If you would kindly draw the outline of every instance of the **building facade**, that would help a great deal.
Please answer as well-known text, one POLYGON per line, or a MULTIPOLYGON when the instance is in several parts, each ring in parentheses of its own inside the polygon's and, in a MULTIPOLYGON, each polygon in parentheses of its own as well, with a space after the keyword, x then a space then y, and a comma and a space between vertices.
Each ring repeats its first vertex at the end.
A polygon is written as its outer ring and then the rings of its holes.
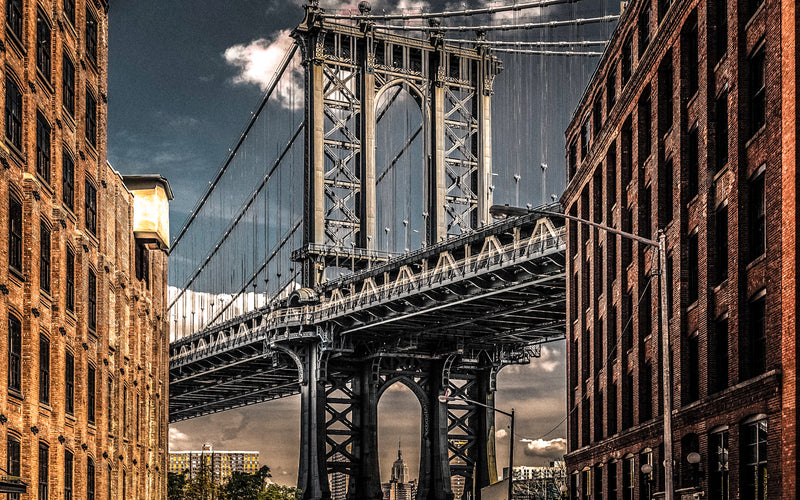
MULTIPOLYGON (((568 186, 561 200, 567 213, 654 240, 663 229, 667 241, 666 296, 671 356, 674 483, 680 494, 704 494, 708 499, 797 497, 796 275, 797 47, 798 12, 794 0, 632 0, 626 8, 566 133, 568 186)), ((657 249, 570 221, 567 266, 568 466, 571 498, 650 499, 664 490, 663 395, 661 341, 657 249)))
POLYGON ((214 484, 223 485, 231 476, 235 472, 254 474, 260 469, 258 451, 214 451, 212 445, 204 443, 202 451, 169 452, 169 472, 181 474, 185 472, 190 479, 205 470, 210 475, 214 484))
POLYGON ((417 484, 417 480, 409 480, 409 474, 408 467, 405 463, 402 457, 402 452, 398 448, 398 459, 393 462, 390 479, 388 483, 382 483, 383 500, 413 500, 416 496, 417 484))
POLYGON ((168 381, 167 377, 168 327, 164 315, 166 295, 167 245, 166 208, 170 194, 168 183, 158 176, 121 177, 106 162, 107 0, 6 0, 1 3, 0 58, 3 70, 0 164, 0 312, 5 329, 0 350, 0 467, 24 482, 26 491, 8 498, 33 499, 62 498, 164 498, 166 494, 168 381))

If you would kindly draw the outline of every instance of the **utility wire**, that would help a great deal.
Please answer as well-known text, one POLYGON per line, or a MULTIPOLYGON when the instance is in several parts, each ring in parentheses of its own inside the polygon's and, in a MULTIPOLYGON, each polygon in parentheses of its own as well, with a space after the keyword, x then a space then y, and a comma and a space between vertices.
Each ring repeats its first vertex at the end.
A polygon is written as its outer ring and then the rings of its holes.
POLYGON ((471 43, 480 45, 493 47, 498 46, 531 47, 543 47, 556 46, 558 47, 579 46, 606 45, 609 41, 605 40, 566 41, 511 41, 489 40, 474 40, 450 38, 445 38, 444 41, 451 43, 471 43))
POLYGON ((522 29, 532 29, 550 27, 568 26, 607 22, 611 22, 618 19, 619 15, 605 15, 607 16, 554 21, 505 25, 458 26, 440 26, 436 27, 424 26, 413 26, 376 24, 374 28, 389 30, 410 31, 433 32, 459 32, 482 31, 508 31, 522 29))
POLYGON ((574 3, 581 0, 538 0, 540 1, 528 2, 511 5, 470 9, 432 13, 397 14, 363 15, 339 14, 327 14, 323 13, 322 17, 328 19, 351 20, 399 20, 422 19, 447 18, 499 13, 513 11, 518 11, 560 4, 574 3))
POLYGON ((599 56, 603 54, 603 52, 595 51, 564 51, 542 50, 529 50, 521 49, 497 48, 492 51, 503 53, 529 54, 538 55, 563 56, 599 56))

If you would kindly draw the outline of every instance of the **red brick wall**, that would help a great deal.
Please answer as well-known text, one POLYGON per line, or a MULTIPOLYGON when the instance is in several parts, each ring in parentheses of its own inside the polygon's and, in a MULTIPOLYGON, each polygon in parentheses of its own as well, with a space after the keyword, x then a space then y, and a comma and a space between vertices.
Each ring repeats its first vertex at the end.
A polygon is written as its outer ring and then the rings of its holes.
MULTIPOLYGON (((701 457, 709 458, 708 432, 727 425, 730 436, 731 495, 738 490, 740 421, 761 413, 768 418, 769 497, 794 498, 797 472, 792 461, 796 449, 795 376, 795 219, 796 137, 785 128, 796 126, 795 87, 797 49, 787 31, 797 24, 797 14, 780 0, 767 0, 752 17, 738 11, 737 2, 728 2, 727 54, 718 61, 714 54, 715 2, 703 0, 677 0, 659 21, 657 0, 630 1, 566 134, 568 158, 571 144, 578 144, 575 171, 562 198, 566 211, 624 229, 623 212, 632 211, 631 232, 647 237, 656 234, 665 205, 672 205, 673 219, 664 229, 673 263, 670 339, 672 349, 673 441, 677 475, 686 464, 680 440, 691 433, 699 436, 701 457), (747 306, 765 290, 767 344, 765 373, 749 379, 742 370, 752 352, 745 342, 747 306), (765 164, 767 245, 764 256, 751 261, 747 248, 752 225, 748 219, 748 180, 765 164), (766 64, 766 126, 754 134, 749 131, 749 58, 762 42, 766 64), (729 388, 717 393, 710 386, 713 329, 717 320, 728 315, 729 388), (715 167, 720 131, 713 112, 718 94, 728 91, 728 162, 718 172, 715 167), (580 130, 586 116, 599 98, 603 108, 602 128, 581 158, 580 130), (717 258, 714 214, 727 202, 728 262, 717 258), (696 128, 699 139, 698 195, 689 195, 689 131, 696 128), (689 28, 695 18, 698 24, 698 91, 689 90, 689 28), (633 127, 631 184, 623 182, 622 128, 628 118, 633 127), (690 302, 689 236, 696 232, 698 242, 698 300, 690 302), (651 3, 651 42, 640 54, 636 22, 645 2, 651 3), (623 42, 633 40, 633 73, 627 85, 622 84, 619 64, 623 42), (696 334, 699 348, 699 378, 689 379, 689 343, 696 334), (668 56, 674 69, 671 92, 659 82, 658 71, 668 56), (606 77, 616 75, 617 100, 613 108, 608 110, 606 77), (672 126, 664 126, 660 114, 671 93, 672 126), (719 285, 711 280, 716 265, 726 265, 728 278, 719 285), (641 149, 648 127, 653 151, 648 157, 641 149), (691 401, 688 397, 690 384, 699 384, 699 399, 691 401), (586 204, 581 196, 587 192, 604 199, 586 204), (648 88, 652 91, 650 109, 641 108, 648 88), (664 170, 670 159, 673 165, 671 183, 664 170), (647 210, 644 196, 651 192, 651 209, 647 210)), ((601 232, 569 226, 567 277, 577 272, 577 279, 568 281, 568 361, 570 437, 566 462, 571 473, 591 466, 602 473, 602 465, 651 448, 656 454, 654 464, 660 464, 662 394, 657 266, 654 251, 634 244, 629 266, 623 264, 624 245, 617 239, 615 252, 608 250, 613 241, 601 232), (608 436, 608 421, 601 423, 602 438, 583 439, 583 427, 595 428, 595 415, 609 416, 608 408, 594 408, 599 391, 607 395, 610 383, 618 385, 617 412, 619 433, 608 436), (641 409, 643 370, 646 362, 652 362, 652 419, 645 419, 641 409), (631 429, 622 428, 627 374, 633 374, 631 429), (591 335, 602 324, 606 351, 595 354, 591 335), (631 349, 622 348, 623 329, 632 336, 631 349), (625 310, 625 293, 632 294, 633 311, 625 310), (615 323, 609 320, 612 307, 618 311, 615 323), (592 411, 584 413, 581 405, 591 405, 592 411), (607 356, 614 345, 617 356, 607 356)), ((707 476, 700 485, 707 491, 707 476)))
MULTIPOLYGON (((74 498, 85 498, 87 456, 96 464, 96 498, 121 498, 123 470, 128 498, 161 498, 165 497, 167 390, 167 326, 163 316, 166 288, 166 255, 155 247, 151 252, 151 287, 135 279, 133 259, 132 196, 117 173, 106 164, 107 15, 104 1, 76 0, 75 28, 62 13, 62 0, 24 1, 24 33, 20 44, 4 29, 0 31, 0 59, 5 71, 19 81, 23 96, 23 149, 18 152, 2 138, 0 178, 0 230, 7 241, 9 193, 14 193, 23 202, 23 267, 21 276, 8 270, 8 244, 0 244, 0 283, 7 287, 9 293, 0 295, 0 317, 5 325, 12 314, 23 322, 23 398, 12 395, 7 391, 8 342, 0 342, 0 413, 8 420, 0 426, 0 467, 6 468, 6 439, 11 434, 22 441, 22 478, 28 485, 27 499, 37 498, 39 441, 50 446, 50 498, 60 498, 64 490, 64 450, 74 453, 74 498), (36 174, 36 110, 52 125, 50 182, 36 174), (44 16, 52 27, 51 75, 43 75, 36 69, 36 15, 44 16), (40 221, 51 227, 51 293, 39 289, 40 221), (68 54, 76 68, 76 111, 73 119, 62 105, 62 53, 68 54), (50 405, 39 404, 39 334, 50 338, 50 405), (75 161, 75 210, 68 210, 62 202, 62 149, 69 150, 75 161), (84 26, 86 8, 94 12, 99 22, 98 62, 95 66, 86 56, 84 26), (98 134, 96 146, 89 145, 84 134, 86 88, 98 99, 98 134), (84 225, 84 179, 97 187, 97 233, 93 236, 84 225), (75 417, 65 413, 65 352, 75 356, 75 417), (65 257, 67 245, 75 251, 75 312, 66 311, 65 257), (97 276, 97 329, 89 332, 87 316, 87 279, 90 268, 97 276), (96 423, 88 424, 86 377, 89 363, 96 368, 96 423), (126 437, 121 428, 123 411, 128 411, 130 429, 126 437), (127 407, 123 407, 123 386, 130 396, 127 407), (134 428, 140 411, 138 437, 134 428), (109 394, 108 378, 114 381, 109 394)), ((5 23, 5 2, 1 2, 0 22, 5 23)))

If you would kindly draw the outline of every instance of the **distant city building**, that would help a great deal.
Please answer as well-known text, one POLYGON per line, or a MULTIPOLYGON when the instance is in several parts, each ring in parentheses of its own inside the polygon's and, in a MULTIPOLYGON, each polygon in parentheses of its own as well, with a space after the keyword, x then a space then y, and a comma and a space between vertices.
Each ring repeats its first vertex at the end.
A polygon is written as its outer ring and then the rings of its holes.
MULTIPOLYGON (((331 494, 331 500, 346 500, 348 488, 348 482, 349 476, 343 472, 337 471, 330 474, 329 475, 331 494)), ((346 462, 345 457, 340 453, 338 452, 333 455, 332 460, 334 462, 346 462)), ((348 445, 348 451, 350 448, 348 445)))
POLYGON ((400 447, 398 450, 398 459, 393 463, 390 481, 382 484, 383 500, 414 500, 417 488, 417 480, 407 481, 408 475, 408 468, 403 459, 400 447))
POLYGON ((654 247, 573 221, 568 222, 567 269, 567 360, 568 452, 565 459, 570 477, 570 498, 655 498, 665 491, 665 449, 673 451, 675 498, 797 498, 797 242, 797 53, 796 32, 800 16, 796 0, 632 0, 625 9, 566 132, 568 185, 561 199, 566 213, 652 240, 665 233, 666 256, 663 268, 654 247), (672 435, 663 443, 664 385, 662 375, 670 365, 672 435), (663 293, 669 330, 670 355, 662 356, 661 298, 663 293), (667 273, 663 291, 657 276, 667 273))
POLYGON ((227 481, 234 472, 253 474, 259 470, 259 451, 214 451, 211 444, 204 444, 202 450, 174 452, 169 452, 169 472, 180 474, 186 472, 188 478, 196 477, 205 467, 215 484, 222 484, 227 481))

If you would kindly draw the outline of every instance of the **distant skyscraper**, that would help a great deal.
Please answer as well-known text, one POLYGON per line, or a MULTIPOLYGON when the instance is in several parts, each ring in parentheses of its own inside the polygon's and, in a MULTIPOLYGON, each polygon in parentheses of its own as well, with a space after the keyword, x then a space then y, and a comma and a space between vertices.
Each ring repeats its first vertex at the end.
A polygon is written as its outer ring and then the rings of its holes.
POLYGON ((259 470, 259 451, 213 451, 212 445, 204 444, 202 450, 194 451, 170 452, 169 457, 169 472, 180 473, 188 471, 188 477, 193 477, 200 473, 202 466, 207 467, 215 483, 222 484, 235 472, 253 474, 259 470))
POLYGON ((382 484, 383 496, 383 500, 413 500, 416 494, 417 484, 416 480, 406 482, 408 475, 408 467, 402 458, 402 452, 399 445, 398 452, 398 459, 393 463, 390 482, 382 484))
MULTIPOLYGON (((343 472, 335 472, 329 475, 331 494, 331 500, 345 500, 348 489, 348 480, 349 476, 343 472)), ((345 458, 341 453, 337 452, 332 457, 333 462, 345 462, 345 458)))

